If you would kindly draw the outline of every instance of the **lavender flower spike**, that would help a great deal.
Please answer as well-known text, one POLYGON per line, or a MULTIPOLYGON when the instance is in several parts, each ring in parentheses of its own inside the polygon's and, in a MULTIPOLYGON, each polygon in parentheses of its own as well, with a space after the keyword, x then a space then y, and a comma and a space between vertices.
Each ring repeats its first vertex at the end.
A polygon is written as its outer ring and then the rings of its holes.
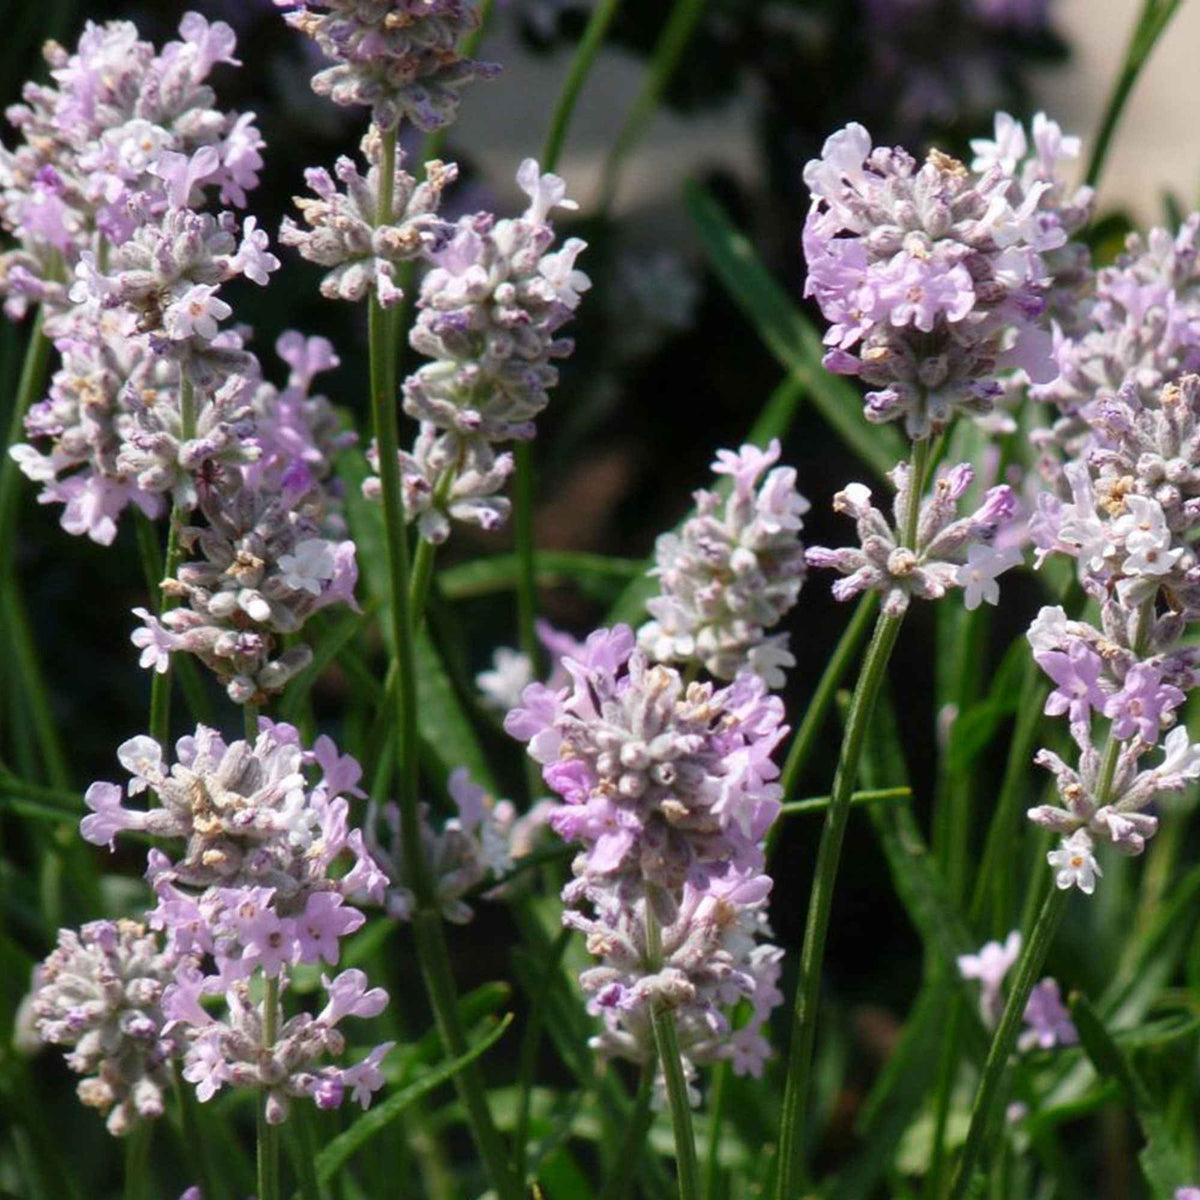
POLYGON ((139 1120, 157 1118, 163 1114, 165 1093, 171 1084, 170 1061, 177 1047, 165 1028, 162 999, 176 963, 175 956, 160 951, 157 939, 139 924, 126 920, 91 922, 78 932, 60 930, 56 949, 36 970, 32 1000, 33 1026, 41 1040, 73 1047, 66 1063, 83 1078, 77 1087, 80 1101, 107 1114, 108 1131, 116 1136, 126 1135, 139 1120))
MULTIPOLYGON (((939 600, 949 588, 964 587, 966 607, 975 608, 982 599, 995 604, 999 596, 994 577, 1023 561, 1016 549, 996 550, 991 545, 999 529, 1014 517, 1015 498, 1006 484, 990 489, 980 507, 966 517, 957 517, 957 504, 975 477, 968 464, 960 464, 938 479, 920 507, 915 548, 900 545, 900 536, 880 510, 872 505, 869 488, 854 482, 834 496, 833 509, 855 518, 861 547, 834 550, 823 547, 810 547, 805 554, 809 566, 835 569, 845 577, 832 585, 835 598, 843 601, 872 588, 883 595, 883 611, 891 617, 905 612, 912 597, 939 600)), ((899 463, 889 475, 897 490, 893 508, 897 529, 907 507, 911 476, 910 464, 899 463)))
POLYGON ((296 9, 286 15, 287 22, 314 40, 323 53, 337 63, 313 76, 312 89, 341 105, 370 105, 374 123, 388 130, 405 116, 427 133, 454 120, 462 87, 473 80, 492 78, 500 68, 460 57, 455 49, 465 34, 476 27, 480 18, 473 0, 274 0, 279 7, 296 9))
POLYGON ((1044 255, 1063 246, 1079 217, 1049 179, 1016 177, 1016 163, 998 154, 980 175, 936 149, 920 165, 902 149, 873 148, 868 132, 854 123, 826 139, 821 158, 805 164, 804 179, 813 197, 802 240, 809 271, 805 293, 815 297, 828 321, 826 367, 838 373, 858 375, 875 389, 867 395, 866 416, 876 422, 904 419, 909 436, 916 440, 944 427, 955 412, 988 414, 1000 389, 997 374, 1021 366, 1036 382, 1048 383, 1056 374, 1049 332, 1040 318, 1047 307, 1052 274, 1044 255))
POLYGON ((457 166, 434 161, 425 164, 425 182, 420 184, 404 170, 398 153, 391 213, 377 213, 381 145, 378 131, 373 128, 362 141, 362 151, 371 166, 364 177, 349 157, 339 157, 334 172, 345 190, 341 192, 325 168, 309 168, 305 178, 317 199, 296 198, 295 202, 309 230, 302 229, 286 216, 280 230, 280 244, 296 247, 304 258, 331 269, 319 285, 326 298, 359 301, 374 291, 383 307, 390 307, 403 297, 395 281, 397 264, 428 256, 447 242, 454 229, 436 217, 443 189, 457 178, 457 166))
POLYGON ((698 515, 685 522, 679 534, 665 533, 657 539, 655 573, 660 580, 660 595, 646 602, 651 619, 638 632, 639 646, 656 662, 701 663, 714 677, 728 680, 746 668, 760 675, 772 689, 784 685, 783 668, 794 665, 785 634, 767 635, 795 603, 804 579, 805 565, 799 534, 810 503, 795 489, 795 470, 783 467, 767 470, 779 459, 780 445, 775 438, 764 451, 747 444, 739 452, 719 451, 713 472, 730 476, 734 487, 725 501, 714 491, 701 490, 694 493, 698 515))

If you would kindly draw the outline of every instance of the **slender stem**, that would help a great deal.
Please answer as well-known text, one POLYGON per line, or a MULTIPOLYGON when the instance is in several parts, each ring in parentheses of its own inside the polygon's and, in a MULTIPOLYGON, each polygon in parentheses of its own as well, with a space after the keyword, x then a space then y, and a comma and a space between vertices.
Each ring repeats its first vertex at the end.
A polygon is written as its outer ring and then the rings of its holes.
MULTIPOLYGON (((1002 1080, 1032 988, 1043 966, 1053 939, 1066 908, 1070 890, 1051 886, 1048 891, 1022 954, 1000 1023, 995 1033, 974 1102, 969 1130, 952 1192, 952 1200, 963 1200, 969 1193, 975 1167, 983 1149, 1002 1080)), ((1100 770, 1095 796, 1097 809, 1108 802, 1120 755, 1121 743, 1110 732, 1100 770)))
POLYGON ((613 1170, 606 1182, 599 1200, 624 1200, 634 1193, 630 1185, 635 1176, 652 1117, 651 1102, 653 1092, 654 1064, 650 1063, 643 1068, 633 1109, 627 1121, 625 1135, 613 1170))
POLYGON ((523 1182, 526 1174, 526 1160, 532 1091, 548 995, 556 977, 562 957, 569 943, 571 930, 565 926, 550 947, 549 953, 530 996, 530 1008, 519 1053, 517 1114, 514 1139, 514 1172, 523 1182))
MULTIPOLYGON (((857 779, 865 738, 903 617, 879 614, 851 703, 818 852, 809 904, 795 1003, 779 1144, 776 1196, 780 1200, 795 1200, 804 1170, 803 1140, 807 1097, 810 1083, 821 970, 832 906, 833 892, 854 784, 857 779)), ((903 531, 904 544, 914 548, 929 445, 927 438, 914 443, 903 531)))
POLYGON ((149 1193, 149 1153, 155 1127, 155 1123, 150 1120, 139 1120, 127 1136, 125 1147, 125 1157, 124 1200, 146 1200, 149 1193))
POLYGON ((34 731, 47 775, 56 786, 68 786, 69 780, 64 749, 52 712, 48 690, 26 611, 16 581, 13 564, 16 542, 15 531, 21 476, 17 463, 7 451, 24 437, 24 418, 30 406, 43 389, 53 347, 43 333, 43 313, 40 306, 31 327, 10 416, 6 443, 0 465, 0 584, 4 589, 4 618, 9 646, 16 652, 10 656, 33 719, 34 731))
MULTIPOLYGON (((261 1092, 257 1108, 257 1135, 256 1156, 257 1178, 257 1200, 280 1200, 279 1185, 279 1149, 278 1128, 267 1120, 268 1090, 264 1088, 261 1092)), ((279 984, 277 978, 264 977, 262 1023, 262 1050, 267 1054, 273 1049, 278 1031, 279 984)))
POLYGON ((1131 35, 1125 59, 1110 96, 1095 142, 1085 181, 1090 187, 1096 185, 1105 164, 1114 134, 1123 114, 1125 106, 1141 72, 1161 35, 1181 5, 1183 0, 1145 0, 1142 11, 1131 35))
MULTIPOLYGON (((535 481, 532 443, 523 441, 515 446, 514 533, 517 573, 518 640, 521 649, 538 673, 540 654, 536 631, 536 573, 533 519, 535 481)), ((569 68, 567 79, 558 101, 543 150, 542 169, 551 173, 557 165, 577 99, 612 19, 621 0, 604 0, 591 17, 569 68)), ((531 797, 536 794, 541 781, 536 766, 527 758, 525 764, 531 797)))
POLYGON ((934 1107, 934 1125, 931 1160, 923 1192, 927 1200, 939 1200, 942 1194, 945 1163, 945 1134, 955 1082, 958 1076, 961 1027, 964 1014, 962 996, 956 991, 950 995, 950 1012, 940 1056, 937 1091, 934 1107))
POLYGON ((258 738, 258 721, 259 711, 256 705, 248 703, 242 706, 243 714, 243 737, 252 747, 258 738))
MULTIPOLYGON (((413 924, 423 976, 439 1032, 449 1056, 457 1057, 465 1053, 468 1047, 456 1014, 457 998, 440 913, 427 908, 417 912, 413 924)), ((476 1071, 469 1076, 463 1070, 455 1079, 473 1136, 493 1188, 505 1200, 521 1200, 523 1190, 511 1170, 501 1137, 492 1119, 481 1077, 476 1071)))
POLYGON ((7 575, 14 546, 13 529, 19 492, 20 471, 16 462, 7 452, 8 448, 23 440, 25 415, 36 396, 42 391, 49 363, 52 345, 43 333, 43 313, 40 306, 32 325, 10 417, 5 450, 0 466, 0 555, 4 556, 4 574, 7 575))
MULTIPOLYGON (((655 1004, 650 1015, 665 1083, 674 1137, 680 1200, 700 1200, 699 1171, 686 1082, 679 1050, 674 1012, 671 1008, 655 1004)), ((661 931, 649 895, 643 901, 645 919, 647 968, 652 972, 660 970, 662 963, 661 931)))
POLYGON ((203 1135, 201 1131, 196 1099, 188 1083, 182 1077, 180 1065, 177 1060, 173 1065, 173 1080, 183 1137, 194 1170, 199 1183, 203 1200, 219 1200, 224 1194, 223 1190, 219 1191, 203 1135))
MULTIPOLYGON (((172 670, 170 662, 165 672, 154 671, 151 686, 150 722, 149 736, 166 748, 170 733, 170 717, 172 670)), ((163 575, 163 579, 175 578, 182 556, 182 547, 179 536, 185 516, 182 506, 177 501, 172 507, 163 575)), ((186 375, 180 374, 179 395, 181 419, 181 442, 194 439, 196 426, 196 404, 193 384, 186 375)), ((161 597, 161 606, 152 601, 152 605, 165 613, 175 606, 175 599, 164 593, 161 597)))
POLYGON ((1069 892, 1052 886, 1046 897, 1017 967, 1002 1016, 991 1045, 973 1106, 971 1120, 951 1195, 953 1200, 964 1200, 969 1194, 977 1163, 981 1155, 1005 1070, 1016 1039, 1033 986, 1042 969, 1051 944, 1066 909, 1069 892))
POLYGON ((731 1068, 728 1060, 722 1060, 715 1066, 710 1090, 709 1109, 710 1126, 704 1194, 705 1200, 719 1200, 722 1172, 720 1160, 720 1148, 729 1078, 731 1068))
POLYGON ((877 595, 873 590, 862 597, 825 668, 790 746, 781 777, 782 795, 786 798, 793 794, 832 707, 834 698, 848 667, 864 641, 871 624, 877 600, 877 595))
POLYGON ((646 78, 631 110, 614 141, 604 164, 599 208, 606 215, 610 210, 619 186, 621 168, 626 157, 637 143, 656 108, 706 7, 707 0, 677 0, 657 44, 646 78))
MULTIPOLYGON (((912 788, 906 785, 887 788, 872 789, 853 792, 849 798, 849 803, 854 806, 881 802, 906 800, 912 797, 912 788)), ((783 804, 778 815, 782 818, 812 812, 826 811, 830 807, 831 796, 808 798, 783 804)))
MULTIPOLYGON (((436 895, 422 848, 420 833, 415 639, 410 597, 409 549, 400 483, 394 345, 388 316, 373 296, 369 311, 369 346, 372 413, 378 451, 389 576, 397 709, 395 753, 399 782, 401 847, 405 872, 417 900, 414 924, 422 974, 439 1031, 449 1055, 460 1056, 469 1049, 457 1014, 457 998, 436 895)), ((491 1116, 478 1064, 472 1063, 454 1079, 490 1183, 503 1200, 517 1200, 522 1193, 509 1165, 502 1140, 491 1116)), ((396 129, 383 133, 376 209, 381 221, 392 211, 396 154, 396 129)))
POLYGON ((23 684, 24 702, 32 719, 34 732, 48 779, 55 788, 65 789, 70 787, 70 774, 58 724, 55 720, 39 662, 29 617, 15 579, 9 579, 3 586, 3 615, 8 641, 8 651, 17 668, 17 675, 23 684))

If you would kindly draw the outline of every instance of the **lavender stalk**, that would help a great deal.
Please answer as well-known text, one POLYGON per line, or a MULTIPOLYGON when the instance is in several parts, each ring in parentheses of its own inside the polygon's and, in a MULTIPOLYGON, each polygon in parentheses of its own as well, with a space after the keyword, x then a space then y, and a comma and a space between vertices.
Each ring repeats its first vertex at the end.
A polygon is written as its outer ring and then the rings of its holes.
MULTIPOLYGON (((394 372, 394 350, 389 332, 389 318, 375 292, 370 301, 370 351, 372 415, 379 453, 380 493, 383 507, 391 589, 391 612, 397 680, 397 766, 400 776, 400 828, 405 871, 416 898, 415 930, 423 977, 438 1027, 449 1054, 460 1057, 469 1048, 458 1020, 455 990, 438 904, 423 854, 420 827, 414 631, 409 599, 410 578, 408 545, 401 488, 394 372)), ((477 1067, 473 1063, 454 1078, 489 1179, 501 1197, 518 1197, 521 1192, 510 1170, 503 1144, 493 1121, 477 1067)), ((392 211, 396 152, 396 128, 381 132, 382 154, 378 177, 377 212, 381 221, 392 211)))

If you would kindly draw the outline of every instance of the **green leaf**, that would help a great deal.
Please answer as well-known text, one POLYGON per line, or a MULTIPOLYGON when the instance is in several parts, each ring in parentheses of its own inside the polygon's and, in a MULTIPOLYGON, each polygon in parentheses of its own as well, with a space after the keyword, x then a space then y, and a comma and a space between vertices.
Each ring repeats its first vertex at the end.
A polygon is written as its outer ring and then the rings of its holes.
POLYGON ((748 239, 733 226, 720 206, 702 186, 691 182, 685 186, 685 201, 711 265, 773 354, 804 388, 817 408, 849 448, 882 479, 897 461, 906 458, 906 444, 897 430, 889 425, 870 425, 862 415, 863 396, 842 377, 828 373, 821 364, 824 350, 819 335, 761 263, 748 239))
POLYGON ((380 599, 376 596, 368 602, 361 613, 347 612, 335 623, 327 627, 314 649, 312 661, 288 686, 280 706, 280 719, 293 724, 297 723, 309 694, 319 678, 344 649, 350 645, 369 619, 378 613, 382 606, 380 599))
POLYGON ((489 764, 480 747, 470 720, 427 632, 423 628, 416 637, 418 721, 422 739, 436 756, 447 776, 458 767, 466 767, 473 781, 495 795, 497 786, 489 764))
POLYGON ((1135 1112, 1148 1143, 1139 1154, 1139 1161, 1156 1200, 1171 1200, 1177 1188, 1188 1182, 1182 1160, 1172 1142, 1166 1121, 1145 1084, 1135 1071, 1130 1061, 1109 1033, 1099 1015, 1084 995, 1075 992, 1070 999, 1071 1014, 1083 1047, 1099 1075, 1117 1080, 1135 1112))
POLYGON ((351 1127, 330 1142, 317 1156, 316 1168, 319 1184, 328 1183, 349 1158, 371 1138, 383 1130, 417 1100, 448 1081, 498 1042, 514 1019, 509 1013, 491 1031, 464 1054, 442 1064, 360 1116, 351 1127))

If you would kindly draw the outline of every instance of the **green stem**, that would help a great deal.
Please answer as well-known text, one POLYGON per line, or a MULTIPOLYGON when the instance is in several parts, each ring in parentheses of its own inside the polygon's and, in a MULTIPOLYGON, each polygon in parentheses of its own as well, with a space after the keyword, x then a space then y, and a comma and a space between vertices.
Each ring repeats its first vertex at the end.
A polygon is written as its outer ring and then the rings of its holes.
POLYGON ((1140 74, 1162 33, 1182 4, 1182 0, 1146 0, 1132 32, 1122 68, 1115 82, 1095 142, 1085 181, 1088 186, 1096 186, 1106 161, 1113 137, 1127 102, 1140 74))
MULTIPOLYGON (((172 674, 170 662, 165 672, 154 671, 151 686, 150 723, 149 735, 165 749, 169 741, 172 674)), ((182 558, 182 547, 179 535, 186 515, 183 508, 177 501, 172 507, 162 579, 174 579, 182 558)), ((179 388, 181 423, 180 441, 185 442, 195 438, 196 422, 196 406, 193 383, 181 373, 179 388)), ((175 598, 163 593, 159 601, 152 600, 152 608, 165 613, 175 606, 175 598)))
POLYGON ((1003 1014, 991 1045, 973 1106, 970 1125, 960 1160, 952 1192, 952 1200, 964 1200, 969 1194, 977 1163, 983 1150, 1000 1087, 1034 984, 1042 969, 1051 944, 1066 909, 1069 891, 1051 887, 1046 897, 1016 969, 1003 1014))
POLYGON ((605 1184, 599 1200, 626 1200, 634 1192, 631 1183, 635 1176, 653 1114, 650 1105, 653 1091, 654 1067, 652 1063, 643 1068, 633 1109, 627 1121, 625 1134, 615 1166, 605 1184))
POLYGON ((4 589, 4 620, 8 630, 8 640, 27 705, 31 711, 36 739, 48 777, 55 786, 70 786, 66 758, 57 724, 53 719, 48 690, 25 607, 19 592, 13 565, 16 540, 15 531, 21 476, 17 463, 8 453, 8 448, 23 440, 25 416, 34 400, 43 391, 53 346, 43 333, 43 312, 39 306, 31 328, 10 416, 6 443, 0 467, 0 584, 4 589))
MULTIPOLYGON (((699 1172, 687 1085, 678 1044, 675 1018, 673 1009, 655 1004, 651 1016, 655 1040, 664 1078, 675 1143, 678 1185, 680 1200, 700 1200, 699 1172)), ((662 963, 661 931, 649 895, 643 901, 646 930, 648 972, 660 971, 662 963)))
POLYGON ((599 205, 602 214, 607 215, 610 211, 619 186, 621 168, 625 159, 639 140, 656 108, 706 7, 706 0, 677 0, 656 46, 646 78, 632 108, 614 141, 604 164, 599 205))
MULTIPOLYGON (((425 984, 438 1029, 449 1056, 457 1057, 467 1052, 467 1043, 457 1017, 457 998, 440 913, 435 909, 424 908, 415 914, 413 923, 419 959, 425 984)), ((492 1187, 503 1200, 521 1200, 523 1189, 511 1170, 502 1140, 491 1116, 481 1076, 468 1068, 455 1077, 460 1099, 465 1109, 470 1127, 492 1187)))
POLYGON ((730 1071, 729 1060, 722 1060, 715 1066, 710 1090, 709 1111, 710 1128, 706 1168, 706 1179, 704 1192, 705 1200, 718 1200, 721 1184, 720 1146, 730 1071))
POLYGON ((519 1053, 517 1114, 514 1138, 514 1172, 520 1180, 525 1181, 527 1150, 532 1093, 547 999, 570 939, 571 929, 564 927, 554 942, 535 989, 530 995, 530 1007, 519 1053))
POLYGON ((205 1141, 201 1131, 196 1099, 189 1084, 182 1078, 180 1064, 177 1060, 172 1066, 173 1080, 183 1138, 195 1175, 199 1182, 203 1200, 219 1200, 225 1193, 218 1190, 216 1179, 211 1167, 205 1141))
POLYGON ((8 650, 16 664, 18 674, 24 685, 24 697, 48 779, 53 787, 64 790, 70 788, 70 774, 58 724, 55 720, 27 612, 15 580, 10 578, 3 587, 4 622, 9 642, 8 650))
POLYGON ((155 1126, 152 1120, 139 1120, 127 1136, 125 1144, 125 1157, 124 1200, 146 1200, 149 1195, 149 1154, 155 1126))
MULTIPOLYGON (((891 801, 900 801, 912 798, 912 788, 904 785, 887 788, 865 790, 853 792, 849 798, 849 803, 854 806, 891 801)), ((782 818, 812 812, 825 811, 831 806, 831 796, 808 798, 783 804, 778 815, 782 818)))
MULTIPOLYGON (((369 311, 369 347, 372 415, 378 451, 390 592, 397 709, 395 753, 399 783, 401 847, 405 872, 417 900, 414 924, 421 969, 435 1019, 448 1053, 457 1057, 469 1048, 458 1018, 456 993, 436 895, 423 852, 420 833, 415 639, 410 597, 409 549, 400 482, 394 348, 388 316, 373 296, 369 311)), ((518 1200, 522 1192, 511 1171, 500 1135, 491 1117, 479 1067, 474 1061, 454 1079, 491 1185, 503 1200, 518 1200)), ((376 211, 382 221, 392 210, 396 153, 396 129, 383 132, 376 211)))
POLYGON ((258 739, 258 721, 259 711, 257 706, 251 703, 242 705, 243 713, 243 735, 246 742, 253 746, 258 739))
POLYGON ((543 150, 542 169, 548 173, 556 168, 570 122, 580 93, 610 25, 620 6, 622 0, 602 0, 597 8, 593 11, 570 64, 566 80, 557 103, 543 150))
POLYGON ((793 794, 823 729, 837 691, 853 658, 858 652, 870 627, 878 597, 873 590, 862 597, 825 668, 790 746, 780 780, 785 799, 793 794))
MULTIPOLYGON (((853 788, 858 774, 865 738, 903 618, 880 613, 852 699, 818 851, 809 905, 795 1002, 778 1153, 776 1200, 795 1200, 804 1171, 803 1142, 807 1096, 810 1085, 820 977, 832 906, 832 898, 853 788)), ((913 444, 908 496, 903 525, 903 545, 914 548, 929 447, 927 438, 913 444)))
MULTIPOLYGON (((278 1128, 267 1120, 268 1089, 263 1088, 258 1101, 256 1122, 257 1126, 256 1160, 257 1174, 257 1200, 280 1200, 279 1181, 279 1147, 278 1128)), ((277 978, 264 977, 264 986, 262 1020, 262 1051, 267 1055, 274 1048, 278 1030, 279 985, 277 978)))
MULTIPOLYGON (((1043 967, 1052 941, 1066 908, 1070 890, 1050 886, 1021 956, 1001 1020, 994 1036, 974 1102, 969 1130, 952 1192, 952 1200, 964 1200, 969 1193, 976 1164, 982 1152, 1003 1076, 1034 984, 1043 967)), ((1108 802, 1120 755, 1121 743, 1110 731, 1095 792, 1096 808, 1102 807, 1108 802)), ((1143 620, 1138 642, 1143 644, 1148 634, 1148 623, 1143 620)))
POLYGON ((0 467, 0 555, 4 555, 3 574, 7 577, 14 548, 13 531, 19 494, 20 471, 16 462, 7 452, 10 447, 24 440, 24 419, 30 406, 43 389, 53 344, 43 335, 43 313, 40 306, 32 325, 10 417, 5 450, 0 467))
POLYGON ((955 1082, 958 1076, 958 1065, 961 1048, 960 1037, 964 1013, 962 996, 956 992, 950 996, 950 1013, 941 1050, 936 1097, 934 1107, 934 1124, 931 1159, 923 1193, 926 1200, 939 1200, 942 1194, 945 1163, 945 1133, 955 1082))

